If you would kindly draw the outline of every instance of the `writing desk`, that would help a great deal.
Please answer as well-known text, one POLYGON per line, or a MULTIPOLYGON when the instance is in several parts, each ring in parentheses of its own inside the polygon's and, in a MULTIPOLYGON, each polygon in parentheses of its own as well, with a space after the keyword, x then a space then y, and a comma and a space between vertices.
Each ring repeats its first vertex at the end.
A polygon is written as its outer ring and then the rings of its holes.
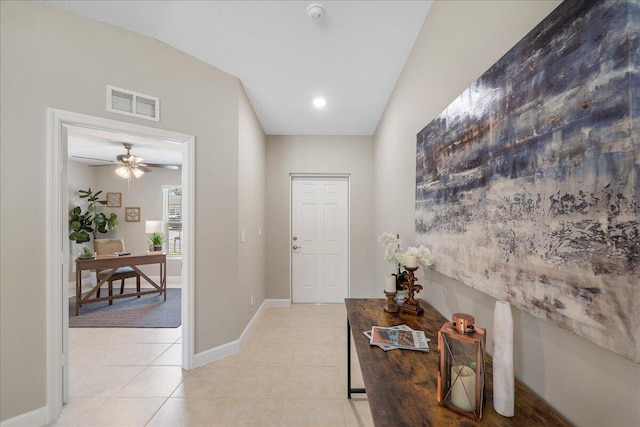
POLYGON ((350 399, 352 393, 366 393, 375 426, 505 426, 542 425, 565 426, 570 424, 530 389, 519 381, 515 382, 515 416, 510 418, 504 417, 495 412, 493 405, 492 372, 492 358, 486 356, 485 398, 481 420, 477 422, 439 405, 437 401, 437 377, 439 366, 439 354, 437 346, 437 332, 447 320, 430 305, 420 300, 425 315, 393 314, 384 312, 385 299, 358 299, 346 298, 345 302, 347 313, 347 345, 348 363, 347 394, 350 399), (408 350, 383 351, 380 347, 369 345, 369 339, 361 333, 375 326, 388 327, 404 323, 415 330, 423 330, 430 340, 428 353, 408 350), (365 389, 355 389, 351 387, 351 339, 352 332, 363 378, 365 389))
POLYGON ((166 301, 166 254, 162 253, 148 253, 140 255, 125 255, 121 256, 113 255, 99 255, 95 258, 91 259, 82 259, 78 258, 75 260, 76 268, 76 304, 75 315, 79 316, 79 309, 82 304, 86 304, 134 296, 138 296, 155 293, 164 294, 164 301, 166 301), (153 289, 118 295, 109 295, 105 297, 96 298, 92 298, 103 284, 107 282, 119 267, 130 267, 155 288, 153 289), (94 287, 83 297, 81 288, 82 284, 82 271, 91 270, 104 270, 111 269, 111 271, 100 279, 94 287), (138 265, 159 264, 160 272, 158 284, 139 269, 138 265))

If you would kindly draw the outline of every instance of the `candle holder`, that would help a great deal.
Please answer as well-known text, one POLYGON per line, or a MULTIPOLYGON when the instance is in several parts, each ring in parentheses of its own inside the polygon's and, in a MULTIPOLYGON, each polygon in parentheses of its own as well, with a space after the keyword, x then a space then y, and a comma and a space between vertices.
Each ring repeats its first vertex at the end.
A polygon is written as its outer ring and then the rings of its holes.
POLYGON ((408 291, 408 296, 404 300, 404 302, 400 309, 401 312, 411 314, 418 316, 423 315, 424 311, 417 300, 415 298, 414 293, 420 292, 423 288, 422 286, 416 283, 416 279, 414 273, 419 267, 412 268, 404 266, 408 273, 407 276, 407 281, 402 283, 402 287, 408 291))
POLYGON ((486 329, 473 326, 474 320, 473 316, 462 313, 454 313, 453 317, 454 321, 445 323, 438 333, 438 348, 440 355, 440 362, 437 383, 437 400, 440 405, 473 419, 480 420, 483 408, 485 377, 485 343, 486 329))
POLYGON ((390 292, 384 291, 385 294, 387 298, 386 304, 384 308, 384 311, 388 313, 397 313, 398 311, 398 306, 396 302, 395 298, 397 294, 396 292, 390 292))

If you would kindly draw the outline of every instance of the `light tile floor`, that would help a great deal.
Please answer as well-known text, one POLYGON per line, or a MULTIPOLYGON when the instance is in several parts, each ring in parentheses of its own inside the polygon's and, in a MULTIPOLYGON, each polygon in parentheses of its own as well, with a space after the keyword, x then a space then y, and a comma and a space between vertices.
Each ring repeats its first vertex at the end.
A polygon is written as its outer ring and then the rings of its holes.
MULTIPOLYGON (((257 317, 240 352, 189 371, 180 369, 181 347, 181 329, 123 329, 73 328, 69 330, 70 352, 70 398, 56 426, 171 426, 373 426, 366 396, 354 395, 351 400, 346 398, 347 357, 346 350, 346 312, 343 304, 331 305, 293 305, 281 308, 264 308, 257 317)), ((352 387, 363 387, 355 350, 352 354, 352 387)))

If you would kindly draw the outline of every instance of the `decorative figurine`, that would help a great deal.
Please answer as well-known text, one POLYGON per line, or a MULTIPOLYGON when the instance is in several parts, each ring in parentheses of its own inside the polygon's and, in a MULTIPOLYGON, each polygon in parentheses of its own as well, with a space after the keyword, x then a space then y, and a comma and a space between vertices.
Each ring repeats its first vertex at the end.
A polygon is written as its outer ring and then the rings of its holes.
POLYGON ((407 313, 419 316, 419 315, 423 315, 424 311, 417 300, 415 298, 414 293, 418 293, 423 289, 422 285, 417 284, 416 280, 414 273, 419 267, 409 267, 405 266, 404 268, 409 272, 406 277, 407 281, 402 283, 402 287, 408 291, 408 296, 404 300, 404 304, 400 308, 400 312, 407 313))

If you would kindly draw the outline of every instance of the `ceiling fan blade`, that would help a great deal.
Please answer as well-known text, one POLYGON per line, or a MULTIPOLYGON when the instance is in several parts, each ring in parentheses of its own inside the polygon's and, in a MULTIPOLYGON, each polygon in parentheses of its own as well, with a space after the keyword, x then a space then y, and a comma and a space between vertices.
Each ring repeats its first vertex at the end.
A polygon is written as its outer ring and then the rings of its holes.
POLYGON ((144 166, 139 165, 138 164, 137 169, 144 171, 142 172, 152 172, 152 169, 149 168, 144 166))
POLYGON ((109 163, 114 164, 118 163, 110 160, 109 160, 94 158, 90 157, 76 156, 70 156, 73 158, 83 159, 90 160, 100 161, 109 163))
POLYGON ((141 166, 151 168, 161 168, 165 169, 176 170, 180 169, 180 166, 176 165, 166 164, 144 163, 138 163, 138 166, 141 166))

